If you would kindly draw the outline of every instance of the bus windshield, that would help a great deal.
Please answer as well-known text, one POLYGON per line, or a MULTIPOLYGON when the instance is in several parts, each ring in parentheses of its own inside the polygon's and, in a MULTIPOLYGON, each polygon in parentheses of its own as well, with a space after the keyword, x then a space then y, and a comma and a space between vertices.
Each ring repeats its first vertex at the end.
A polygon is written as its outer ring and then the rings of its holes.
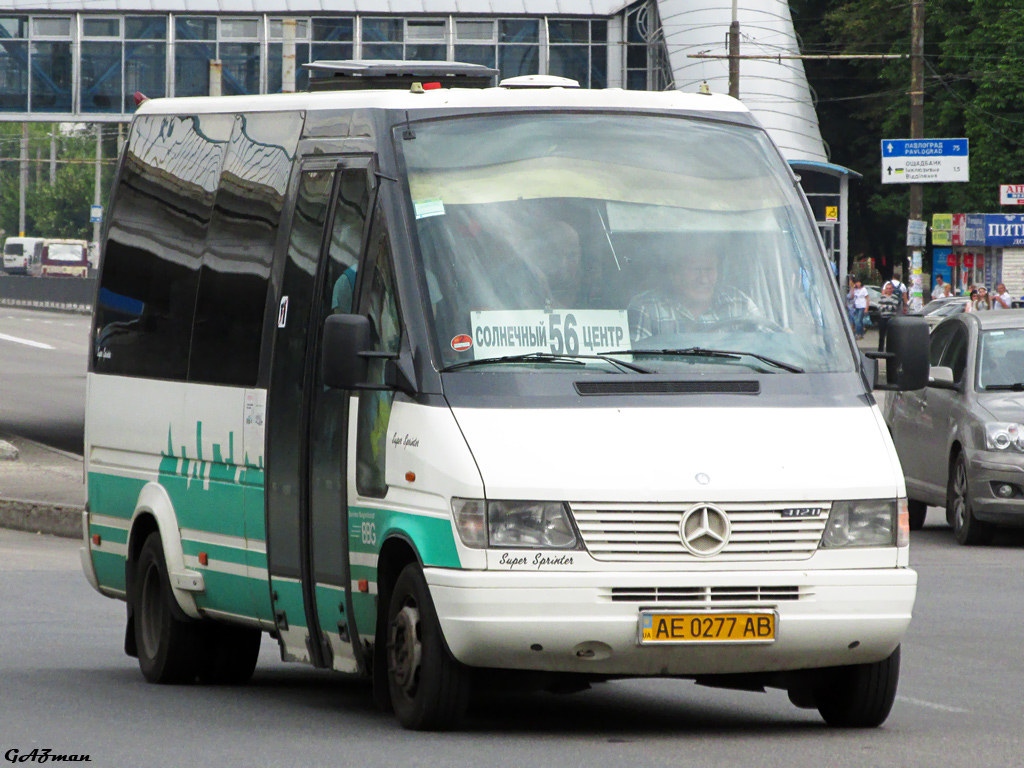
POLYGON ((783 161, 761 129, 680 117, 562 113, 455 118, 416 123, 414 140, 397 139, 406 161, 412 206, 443 368, 471 368, 467 361, 531 362, 554 356, 619 356, 654 371, 679 371, 681 366, 723 369, 739 365, 774 372, 828 372, 854 369, 849 345, 834 343, 844 332, 827 269, 810 221, 783 161))

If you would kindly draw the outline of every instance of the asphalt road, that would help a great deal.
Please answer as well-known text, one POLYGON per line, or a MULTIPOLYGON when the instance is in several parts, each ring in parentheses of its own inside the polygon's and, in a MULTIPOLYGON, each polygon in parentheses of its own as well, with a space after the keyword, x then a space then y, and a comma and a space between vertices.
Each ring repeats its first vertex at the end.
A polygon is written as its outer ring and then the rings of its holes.
POLYGON ((905 643, 899 697, 887 723, 879 730, 842 732, 825 727, 815 712, 792 708, 783 692, 747 693, 703 689, 685 681, 649 680, 608 683, 575 695, 485 693, 475 706, 463 732, 448 734, 416 734, 403 731, 390 716, 375 711, 367 685, 277 660, 275 643, 267 638, 253 684, 245 687, 164 687, 145 684, 134 660, 122 655, 124 605, 94 593, 81 575, 76 542, 0 530, 0 740, 0 753, 48 748, 60 754, 88 754, 94 766, 262 766, 568 766, 615 768, 658 766, 778 766, 788 768, 831 766, 1019 766, 1024 758, 1020 697, 1024 684, 1019 638, 1024 607, 1024 534, 1003 535, 989 548, 959 548, 933 509, 926 530, 914 533, 911 559, 921 576, 914 622, 905 643))
POLYGON ((83 453, 84 437, 85 381, 90 325, 90 317, 83 315, 0 307, 0 433, 12 433, 78 454, 83 453))

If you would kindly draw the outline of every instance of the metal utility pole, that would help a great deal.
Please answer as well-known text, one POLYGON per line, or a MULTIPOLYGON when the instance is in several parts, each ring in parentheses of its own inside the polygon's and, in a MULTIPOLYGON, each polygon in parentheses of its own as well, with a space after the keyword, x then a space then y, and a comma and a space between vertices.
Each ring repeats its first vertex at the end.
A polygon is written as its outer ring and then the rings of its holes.
MULTIPOLYGON (((96 132, 96 150, 95 155, 96 159, 95 168, 94 197, 94 205, 99 206, 101 202, 102 159, 102 124, 98 122, 95 126, 96 132)), ((93 242, 99 242, 100 238, 101 222, 95 221, 93 224, 93 242)))
POLYGON ((19 190, 19 236, 25 237, 26 221, 26 191, 28 183, 28 123, 22 123, 22 135, 20 145, 19 190))
MULTIPOLYGON (((912 139, 924 139, 924 133, 924 0, 912 0, 911 61, 910 114, 910 135, 912 139)), ((923 220, 923 185, 919 183, 909 185, 909 220, 923 220)), ((904 284, 910 285, 907 281, 912 263, 914 247, 908 246, 907 258, 908 262, 903 271, 904 284)))
POLYGON ((55 186, 56 176, 56 156, 57 152, 56 133, 58 129, 58 124, 51 124, 50 139, 50 153, 49 176, 49 182, 51 186, 55 186))
POLYGON ((734 98, 739 99, 740 55, 740 29, 738 19, 738 0, 733 0, 731 22, 728 38, 729 62, 729 95, 734 98))
POLYGON ((282 67, 282 93, 294 93, 296 89, 296 18, 284 18, 283 24, 282 67))

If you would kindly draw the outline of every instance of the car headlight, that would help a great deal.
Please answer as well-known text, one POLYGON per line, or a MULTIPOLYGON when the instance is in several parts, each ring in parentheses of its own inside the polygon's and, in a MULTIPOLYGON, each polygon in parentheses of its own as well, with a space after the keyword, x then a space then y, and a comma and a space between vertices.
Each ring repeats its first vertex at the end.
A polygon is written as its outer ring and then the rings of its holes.
MULTIPOLYGON (((821 542, 822 548, 902 546, 906 544, 896 535, 902 530, 900 510, 900 505, 896 499, 837 501, 833 503, 821 542)), ((909 532, 909 521, 906 527, 909 532)))
POLYGON ((575 549, 578 545, 578 538, 569 517, 567 505, 562 502, 506 501, 487 501, 476 499, 452 498, 453 514, 460 537, 465 545, 474 548, 497 547, 575 549))
POLYGON ((1004 451, 1015 451, 1024 452, 1024 425, 1016 423, 994 422, 984 424, 987 450, 1004 451))

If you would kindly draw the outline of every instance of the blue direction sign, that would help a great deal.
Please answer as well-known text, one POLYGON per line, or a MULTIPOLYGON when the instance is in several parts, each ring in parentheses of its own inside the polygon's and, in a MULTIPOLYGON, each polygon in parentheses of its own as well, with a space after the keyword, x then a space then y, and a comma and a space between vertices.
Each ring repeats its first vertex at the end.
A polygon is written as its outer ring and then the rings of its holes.
POLYGON ((953 182, 969 182, 969 141, 965 138, 955 139, 886 139, 881 142, 882 156, 882 184, 905 183, 953 182))

